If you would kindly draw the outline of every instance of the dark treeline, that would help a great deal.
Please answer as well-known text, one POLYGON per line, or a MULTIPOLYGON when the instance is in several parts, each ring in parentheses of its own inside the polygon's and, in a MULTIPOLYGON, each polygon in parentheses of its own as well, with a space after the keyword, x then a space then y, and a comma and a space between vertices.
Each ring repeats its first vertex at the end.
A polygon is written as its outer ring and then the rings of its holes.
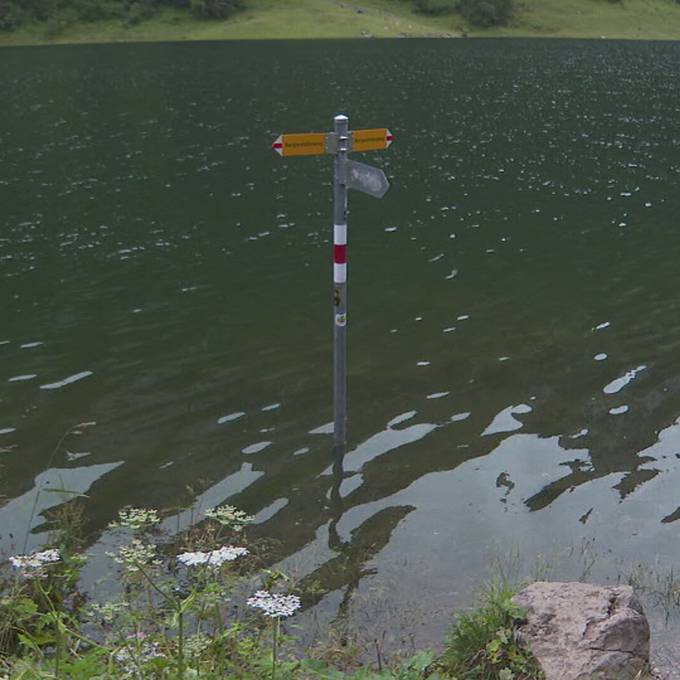
POLYGON ((434 15, 451 14, 457 11, 470 25, 481 27, 487 27, 507 24, 512 16, 514 7, 514 0, 414 0, 417 11, 423 14, 434 15))
POLYGON ((109 19, 119 19, 131 26, 150 18, 164 6, 178 7, 208 19, 225 19, 242 6, 242 0, 0 0, 0 31, 14 31, 24 23, 41 22, 46 24, 48 31, 57 32, 69 24, 79 21, 91 22, 109 19))

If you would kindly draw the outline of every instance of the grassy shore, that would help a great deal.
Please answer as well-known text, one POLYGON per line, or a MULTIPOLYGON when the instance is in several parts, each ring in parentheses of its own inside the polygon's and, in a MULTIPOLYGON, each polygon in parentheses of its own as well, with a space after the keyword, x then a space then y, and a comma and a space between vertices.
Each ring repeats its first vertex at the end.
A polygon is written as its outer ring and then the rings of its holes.
POLYGON ((33 24, 12 33, 0 34, 0 45, 208 40, 391 37, 485 37, 556 37, 642 39, 680 39, 680 5, 673 0, 624 0, 620 3, 603 0, 518 0, 515 18, 509 26, 483 30, 472 28, 457 14, 440 17, 431 17, 415 14, 409 1, 387 0, 249 0, 247 9, 228 21, 206 21, 197 19, 182 11, 165 10, 153 18, 134 26, 126 26, 119 20, 74 24, 50 35, 45 25, 33 24))
POLYGON ((109 597, 80 592, 80 572, 88 558, 84 533, 85 505, 81 498, 55 511, 49 547, 38 552, 10 556, 7 564, 0 559, 0 675, 1 680, 188 680, 192 678, 258 680, 540 680, 544 676, 535 658, 515 635, 526 614, 511 600, 517 589, 503 579, 487 585, 477 608, 459 615, 448 636, 441 656, 429 651, 405 655, 399 650, 386 654, 376 638, 352 630, 342 611, 315 644, 301 646, 293 635, 303 624, 287 624, 302 607, 315 605, 331 586, 315 580, 295 579, 272 566, 274 543, 250 538, 248 527, 256 518, 228 505, 202 509, 203 519, 178 535, 163 531, 163 513, 151 508, 124 508, 108 527, 117 549, 106 554, 111 560, 109 573, 98 580, 109 597), (375 641, 376 662, 366 665, 366 652, 375 641))

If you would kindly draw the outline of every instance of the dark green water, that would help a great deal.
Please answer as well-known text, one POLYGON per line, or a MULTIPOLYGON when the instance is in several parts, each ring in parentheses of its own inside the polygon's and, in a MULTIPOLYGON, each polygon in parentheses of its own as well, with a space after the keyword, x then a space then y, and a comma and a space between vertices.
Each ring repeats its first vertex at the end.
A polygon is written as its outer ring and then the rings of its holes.
MULTIPOLYGON (((37 489, 54 486, 88 493, 94 567, 107 540, 106 523, 126 504, 173 508, 197 493, 196 509, 228 501, 258 515, 258 532, 282 540, 286 568, 323 584, 316 616, 331 618, 351 601, 354 613, 397 610, 431 601, 441 615, 426 611, 428 631, 445 627, 449 610, 466 602, 493 559, 518 552, 524 565, 553 564, 559 576, 611 579, 640 561, 668 569, 680 560, 680 276, 677 269, 680 250, 680 45, 563 41, 364 41, 36 48, 0 50, 0 438, 3 491, 10 499, 0 510, 0 545, 5 552, 21 547, 37 489), (327 424, 331 419, 330 165, 327 158, 281 160, 268 146, 280 131, 327 130, 336 111, 347 110, 355 127, 389 126, 398 139, 390 151, 360 159, 382 165, 394 185, 383 202, 354 194, 350 222, 350 448, 341 468, 334 466, 327 424), (96 422, 49 458, 62 433, 83 420, 96 422)), ((68 497, 40 492, 39 511, 68 497)), ((32 544, 45 539, 36 516, 32 544)))

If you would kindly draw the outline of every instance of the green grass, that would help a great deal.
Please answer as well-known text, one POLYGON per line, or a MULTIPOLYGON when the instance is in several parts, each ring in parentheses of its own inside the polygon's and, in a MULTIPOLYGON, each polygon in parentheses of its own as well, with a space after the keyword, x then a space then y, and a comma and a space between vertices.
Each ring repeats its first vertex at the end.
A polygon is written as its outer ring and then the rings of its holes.
POLYGON ((53 37, 48 36, 44 26, 34 24, 13 33, 0 34, 0 45, 157 41, 256 39, 342 38, 411 36, 415 37, 459 35, 457 17, 449 17, 445 20, 421 16, 413 13, 409 2, 389 0, 361 0, 357 3, 346 3, 334 0, 249 0, 247 8, 229 20, 221 21, 200 20, 182 11, 164 10, 151 19, 132 27, 127 27, 119 20, 75 24, 53 37))
POLYGON ((518 589, 502 580, 487 586, 477 607, 471 611, 460 616, 450 633, 444 654, 439 664, 444 673, 460 680, 541 680, 544 676, 536 660, 516 637, 516 631, 524 617, 524 612, 511 600, 518 589))
POLYGON ((620 4, 604 0, 517 0, 517 11, 511 25, 485 30, 471 29, 459 15, 429 17, 413 13, 410 0, 248 0, 247 9, 226 21, 200 20, 183 11, 166 10, 136 26, 126 27, 120 20, 74 24, 55 36, 49 36, 44 25, 35 24, 22 28, 14 33, 0 34, 0 45, 158 41, 257 39, 342 38, 375 37, 458 37, 466 34, 473 37, 559 37, 653 39, 680 39, 680 5, 671 0, 624 0, 620 4))
POLYGON ((636 39, 680 39, 680 5, 671 0, 624 0, 620 3, 603 0, 520 0, 519 10, 511 26, 489 30, 487 34, 491 36, 537 36, 636 39))

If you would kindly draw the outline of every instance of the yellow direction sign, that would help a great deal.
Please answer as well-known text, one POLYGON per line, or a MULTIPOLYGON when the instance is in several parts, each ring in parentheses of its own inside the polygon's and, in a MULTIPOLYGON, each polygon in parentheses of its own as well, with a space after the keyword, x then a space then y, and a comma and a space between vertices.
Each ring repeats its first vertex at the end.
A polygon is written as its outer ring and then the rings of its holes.
POLYGON ((305 134, 287 134, 281 135, 272 143, 272 148, 280 155, 285 157, 290 156, 298 156, 321 155, 328 153, 327 144, 327 138, 330 136, 326 133, 307 133, 305 134))
POLYGON ((352 144, 351 142, 351 152, 359 152, 377 150, 385 150, 393 143, 394 137, 388 128, 379 128, 377 129, 356 130, 351 133, 352 144))
MULTIPOLYGON (((274 142, 271 147, 282 157, 334 154, 338 151, 338 138, 334 132, 322 133, 282 134, 274 142)), ((349 139, 349 151, 359 152, 385 150, 393 143, 394 137, 388 128, 384 128, 371 129, 350 131, 348 135, 349 139)))

